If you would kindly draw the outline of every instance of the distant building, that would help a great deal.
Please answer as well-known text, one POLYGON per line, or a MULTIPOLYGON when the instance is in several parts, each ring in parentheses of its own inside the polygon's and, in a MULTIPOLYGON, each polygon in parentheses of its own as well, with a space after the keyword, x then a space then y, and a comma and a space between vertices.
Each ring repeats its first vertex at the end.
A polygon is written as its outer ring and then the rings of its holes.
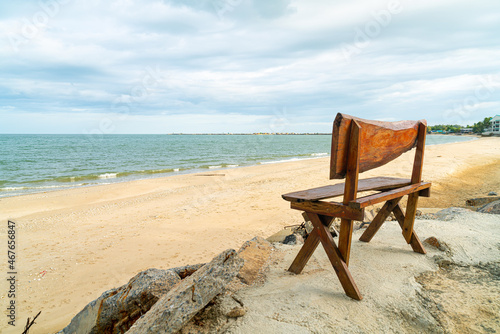
POLYGON ((460 133, 468 134, 469 133, 473 133, 473 129, 471 128, 462 128, 461 130, 460 128, 460 133))
POLYGON ((500 115, 497 115, 490 120, 491 126, 491 132, 494 134, 500 134, 500 115))

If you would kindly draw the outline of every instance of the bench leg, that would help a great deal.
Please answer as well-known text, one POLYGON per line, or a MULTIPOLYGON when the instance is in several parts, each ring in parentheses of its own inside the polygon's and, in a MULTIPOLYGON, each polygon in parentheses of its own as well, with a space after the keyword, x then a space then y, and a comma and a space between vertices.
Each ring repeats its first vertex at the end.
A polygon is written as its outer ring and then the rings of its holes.
POLYGON ((348 267, 350 255, 350 251, 352 239, 353 227, 353 221, 348 219, 341 219, 341 223, 339 235, 339 245, 338 247, 343 260, 348 267))
MULTIPOLYGON (((288 270, 296 274, 300 274, 319 244, 320 241, 317 229, 315 227, 307 238, 304 244, 288 270)), ((319 216, 322 222, 325 226, 329 227, 333 221, 333 217, 319 216)), ((310 221, 310 214, 305 213, 310 221)))
MULTIPOLYGON (((422 254, 426 254, 426 252, 422 244, 417 235, 413 230, 412 233, 411 238, 409 243, 411 246, 414 252, 420 253, 422 254)), ((405 220, 405 216, 402 211, 401 207, 398 205, 394 207, 393 212, 401 227, 403 230, 405 220)))
POLYGON ((323 224, 317 214, 309 214, 312 223, 316 230, 320 240, 331 263, 347 296, 356 300, 361 300, 362 297, 349 271, 346 263, 342 258, 342 256, 333 239, 328 229, 328 227, 323 224))
POLYGON ((362 235, 359 240, 365 242, 369 242, 378 231, 387 218, 390 214, 393 209, 397 206, 402 197, 387 201, 373 220, 368 226, 364 233, 362 235))
POLYGON ((413 233, 414 222, 417 208, 418 198, 419 197, 418 193, 411 193, 408 198, 406 213, 403 225, 403 235, 408 244, 409 243, 411 242, 411 237, 413 233))

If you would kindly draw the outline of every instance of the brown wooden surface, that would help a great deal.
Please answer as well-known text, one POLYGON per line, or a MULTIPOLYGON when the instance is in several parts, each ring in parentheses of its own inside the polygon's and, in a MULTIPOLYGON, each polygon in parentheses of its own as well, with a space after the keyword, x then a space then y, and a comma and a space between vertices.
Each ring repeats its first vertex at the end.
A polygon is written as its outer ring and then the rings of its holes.
MULTIPOLYGON (((417 149, 415 155, 413 168, 411 182, 415 184, 421 181, 424 155, 426 134, 427 128, 424 123, 419 124, 417 149)), ((417 193, 413 193, 409 195, 404 223, 403 226, 403 234, 407 242, 410 243, 412 235, 417 207, 419 194, 417 193)))
MULTIPOLYGON (((332 137, 331 167, 330 176, 331 179, 344 178, 346 173, 348 146, 351 122, 355 119, 363 130, 361 134, 360 141, 361 145, 360 154, 359 173, 363 172, 383 165, 393 160, 416 145, 419 121, 410 121, 390 122, 374 121, 357 118, 349 115, 339 113, 334 121, 332 137)), ((419 122, 425 123, 425 120, 419 122)))
POLYGON ((423 162, 424 156, 425 146, 427 127, 424 123, 420 123, 418 131, 418 139, 416 152, 415 154, 413 168, 411 181, 413 185, 415 183, 421 182, 423 166, 423 162))
POLYGON ((291 202, 291 208, 294 209, 309 212, 327 216, 337 217, 341 217, 354 220, 362 221, 364 218, 364 209, 355 209, 340 203, 332 202, 326 202, 318 201, 316 202, 301 202, 299 203, 291 202))
MULTIPOLYGON (((344 183, 326 186, 295 192, 282 195, 283 199, 293 202, 310 201, 315 201, 340 196, 344 194, 344 183)), ((397 188, 411 184, 411 180, 407 179, 388 177, 375 177, 373 178, 362 179, 358 181, 358 192, 376 190, 388 190, 397 188)))
MULTIPOLYGON (((288 270, 296 274, 300 274, 319 244, 320 241, 318 231, 315 227, 305 241, 304 244, 288 270)), ((333 217, 318 216, 321 220, 323 224, 329 228, 333 221, 333 217)), ((311 220, 310 216, 308 214, 308 219, 311 220)))
POLYGON ((408 199, 406 208, 405 219, 403 225, 402 232, 405 239, 410 244, 413 232, 414 224, 419 196, 418 193, 413 193, 408 196, 408 199))
POLYGON ((387 201, 373 220, 359 239, 361 241, 365 242, 369 242, 378 231, 392 211, 395 206, 397 206, 402 197, 400 197, 387 201))
POLYGON ((419 182, 421 183, 414 184, 407 186, 387 191, 385 191, 372 195, 361 197, 349 202, 349 206, 353 208, 360 209, 364 208, 368 206, 372 205, 395 198, 414 193, 418 195, 419 191, 430 187, 432 183, 426 182, 419 182))
POLYGON ((347 296, 360 301, 362 297, 348 269, 347 264, 343 261, 339 250, 336 246, 334 241, 327 227, 322 224, 317 214, 310 214, 309 216, 313 225, 318 232, 319 238, 330 261, 347 296))
MULTIPOLYGON (((413 231, 410 241, 410 244, 414 252, 416 252, 422 254, 426 254, 426 251, 416 233, 413 231)), ((394 207, 393 212, 401 228, 403 229, 403 227, 405 216, 402 211, 401 207, 398 205, 394 207)))
MULTIPOLYGON (((363 131, 357 121, 353 120, 351 123, 350 137, 348 150, 347 165, 347 169, 343 202, 344 205, 348 205, 348 203, 356 198, 358 187, 359 163, 360 140, 360 136, 363 131)), ((353 221, 342 216, 339 237, 339 245, 338 247, 343 260, 348 267, 349 262, 353 228, 353 221)))

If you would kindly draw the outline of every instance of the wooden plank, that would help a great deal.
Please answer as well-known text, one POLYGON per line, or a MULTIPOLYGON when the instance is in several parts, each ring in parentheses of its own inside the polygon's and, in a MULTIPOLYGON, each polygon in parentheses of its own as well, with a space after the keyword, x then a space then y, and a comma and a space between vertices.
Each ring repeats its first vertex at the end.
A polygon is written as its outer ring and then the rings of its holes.
MULTIPOLYGON (((422 254, 426 254, 426 251, 416 233, 413 231, 410 242, 411 248, 412 246, 413 251, 422 254)), ((401 207, 398 205, 394 207, 393 212, 398 222, 402 229, 403 229, 403 227, 405 216, 402 211, 401 207)))
POLYGON ((354 225, 352 220, 346 219, 341 219, 341 222, 339 236, 339 249, 341 256, 343 260, 348 267, 349 262, 351 246, 353 229, 354 225))
POLYGON ((409 195, 407 203, 405 218, 403 225, 403 235, 408 244, 410 243, 413 232, 414 222, 416 214, 418 199, 419 198, 418 193, 413 193, 409 195))
MULTIPOLYGON (((316 249, 320 242, 318 232, 316 228, 314 228, 305 241, 304 244, 288 270, 296 274, 300 274, 316 249)), ((333 217, 319 216, 323 224, 329 228, 333 221, 333 217)), ((309 221, 310 219, 308 214, 309 221)))
POLYGON ((425 144, 427 128, 426 124, 420 122, 418 130, 418 136, 417 147, 415 155, 413 168, 411 182, 413 184, 421 182, 422 176, 423 162, 424 156, 425 144))
POLYGON ((345 178, 346 172, 350 125, 355 119, 363 129, 360 139, 361 146, 359 168, 360 173, 383 165, 393 160, 405 152, 413 148, 417 143, 417 134, 420 123, 425 124, 425 120, 419 121, 410 121, 390 122, 374 121, 357 118, 349 115, 338 113, 333 125, 332 140, 332 145, 330 173, 330 178, 334 179, 345 178))
MULTIPOLYGON (((344 194, 344 183, 326 186, 290 193, 282 195, 283 199, 294 202, 311 201, 315 201, 340 196, 344 194)), ((405 179, 389 177, 375 177, 359 180, 358 183, 358 192, 368 191, 389 190, 405 186, 411 184, 411 179, 405 179)))
POLYGON ((418 191, 431 187, 431 183, 427 182, 418 183, 388 191, 386 191, 372 195, 361 197, 354 200, 349 203, 349 206, 356 209, 361 209, 374 204, 389 200, 409 194, 414 193, 418 195, 418 191))
MULTIPOLYGON (((356 198, 358 187, 359 164, 360 136, 362 129, 356 120, 352 120, 351 126, 348 157, 347 160, 347 168, 343 204, 347 206, 350 202, 356 198)), ((349 262, 353 228, 353 221, 342 217, 339 236, 339 250, 342 258, 348 267, 349 262)))
POLYGON ((431 195, 430 189, 432 188, 427 188, 425 189, 424 189, 420 191, 419 192, 419 197, 430 197, 431 195))
POLYGON ((364 219, 364 209, 355 209, 340 203, 332 202, 326 202, 318 201, 316 202, 303 202, 299 203, 291 202, 291 208, 294 209, 327 216, 336 217, 343 217, 349 219, 361 221, 364 219))
POLYGON ((346 205, 351 201, 355 199, 357 194, 358 186, 359 167, 359 163, 360 141, 360 137, 362 130, 357 121, 353 120, 351 123, 351 127, 348 157, 347 161, 345 186, 344 193, 343 204, 346 205))
POLYGON ((326 226, 322 224, 317 214, 310 214, 309 216, 313 225, 318 231, 319 238, 332 265, 347 296, 348 296, 356 300, 362 300, 362 297, 349 271, 346 263, 342 260, 340 252, 326 226))
MULTIPOLYGON (((419 126, 417 149, 415 155, 413 168, 411 180, 413 185, 414 184, 421 182, 424 154, 426 134, 427 127, 422 122, 419 126)), ((413 231, 414 223, 417 208, 419 193, 411 193, 408 198, 406 213, 404 222, 403 227, 403 234, 407 242, 410 243, 413 231)))
POLYGON ((395 206, 397 206, 402 197, 400 197, 387 201, 373 220, 368 226, 368 227, 362 235, 359 240, 365 242, 369 242, 378 231, 392 211, 395 206))

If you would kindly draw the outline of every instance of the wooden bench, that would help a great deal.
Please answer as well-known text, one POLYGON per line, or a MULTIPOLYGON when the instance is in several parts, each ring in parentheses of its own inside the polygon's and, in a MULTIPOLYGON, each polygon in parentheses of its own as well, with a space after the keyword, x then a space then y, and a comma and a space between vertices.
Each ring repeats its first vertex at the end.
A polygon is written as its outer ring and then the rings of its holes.
POLYGON ((346 294, 353 299, 361 301, 362 297, 348 269, 353 228, 353 220, 363 221, 365 207, 379 203, 386 202, 361 237, 360 241, 369 242, 392 212, 398 221, 405 239, 415 252, 425 254, 425 250, 413 228, 419 195, 429 197, 431 183, 421 181, 425 141, 427 128, 425 120, 415 121, 386 122, 366 120, 338 113, 333 125, 330 173, 330 179, 345 179, 344 183, 295 192, 282 195, 284 199, 291 202, 291 208, 304 211, 314 227, 289 269, 289 271, 300 274, 320 242, 321 242, 346 294), (416 150, 411 178, 405 179, 390 177, 377 177, 358 180, 359 173, 379 167, 393 160, 415 146, 416 150), (328 229, 336 216, 341 218, 338 247, 328 229), (406 213, 400 208, 399 201, 408 194, 406 213), (374 194, 358 198, 356 193, 366 191, 379 191, 374 194), (331 198, 343 196, 340 201, 330 201, 331 198))

